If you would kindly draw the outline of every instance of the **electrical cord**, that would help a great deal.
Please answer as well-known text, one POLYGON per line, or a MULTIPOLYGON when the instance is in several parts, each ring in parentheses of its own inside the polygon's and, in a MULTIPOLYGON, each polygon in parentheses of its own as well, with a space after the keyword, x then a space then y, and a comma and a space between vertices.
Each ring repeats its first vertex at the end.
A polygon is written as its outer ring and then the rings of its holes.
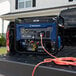
POLYGON ((41 41, 41 45, 44 51, 49 55, 54 58, 56 58, 56 57, 47 51, 43 45, 43 43, 42 39, 43 35, 41 34, 40 33, 41 41))
POLYGON ((52 57, 54 58, 52 59, 53 58, 49 58, 43 59, 45 60, 41 62, 36 65, 33 70, 32 75, 33 76, 34 76, 34 74, 38 66, 44 63, 48 63, 53 62, 58 65, 69 65, 76 66, 76 58, 74 57, 62 57, 58 58, 55 56, 51 54, 44 48, 42 40, 43 35, 41 34, 40 33, 41 41, 41 45, 44 51, 52 57))

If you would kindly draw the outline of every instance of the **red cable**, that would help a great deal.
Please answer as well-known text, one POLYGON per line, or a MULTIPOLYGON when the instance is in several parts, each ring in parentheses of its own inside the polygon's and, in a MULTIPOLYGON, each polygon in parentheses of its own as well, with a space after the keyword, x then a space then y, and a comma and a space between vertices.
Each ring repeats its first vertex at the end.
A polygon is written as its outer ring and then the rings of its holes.
POLYGON ((54 59, 49 58, 45 59, 44 60, 44 61, 37 64, 34 68, 32 74, 32 76, 34 76, 35 71, 38 66, 44 63, 48 63, 53 61, 55 64, 60 65, 69 65, 76 66, 76 58, 72 57, 64 57, 60 58, 62 57, 58 58, 55 56, 51 54, 44 48, 42 40, 42 35, 40 35, 41 37, 41 45, 45 52, 54 58, 54 59), (71 61, 72 61, 72 62, 71 63, 71 61))
POLYGON ((32 74, 32 76, 34 76, 35 71, 39 65, 43 64, 45 62, 41 62, 37 64, 34 68, 32 74))
POLYGON ((42 40, 42 35, 40 35, 41 37, 41 45, 44 51, 49 55, 54 58, 57 58, 55 56, 51 54, 44 48, 42 40))
POLYGON ((55 64, 60 65, 69 65, 76 66, 76 58, 72 57, 64 57, 62 58, 51 59, 51 58, 44 59, 44 62, 49 62, 53 61, 55 64), (70 60, 71 60, 71 61, 70 62, 70 60))
MULTIPOLYGON (((45 60, 41 62, 36 65, 33 70, 32 75, 33 76, 34 76, 35 71, 39 65, 40 65, 44 63, 49 63, 49 61, 45 60)), ((50 62, 52 61, 51 59, 50 62)))

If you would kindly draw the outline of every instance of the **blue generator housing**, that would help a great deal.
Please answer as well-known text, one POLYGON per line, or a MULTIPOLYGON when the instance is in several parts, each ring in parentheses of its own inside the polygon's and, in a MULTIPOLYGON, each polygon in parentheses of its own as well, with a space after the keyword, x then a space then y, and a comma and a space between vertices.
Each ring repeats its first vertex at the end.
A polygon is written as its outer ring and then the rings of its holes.
POLYGON ((41 45, 41 40, 40 35, 42 32, 43 36, 43 44, 44 46, 49 52, 54 53, 56 52, 54 51, 57 51, 61 44, 60 43, 60 38, 57 34, 57 23, 54 19, 53 21, 53 18, 48 17, 48 19, 44 18, 40 20, 39 18, 34 19, 33 18, 31 22, 28 22, 31 20, 27 19, 29 20, 25 19, 20 19, 19 21, 21 22, 17 23, 16 21, 16 49, 19 50, 21 51, 19 52, 32 53, 38 53, 36 54, 40 53, 43 53, 44 52, 41 45), (59 37, 59 40, 58 39, 59 37))

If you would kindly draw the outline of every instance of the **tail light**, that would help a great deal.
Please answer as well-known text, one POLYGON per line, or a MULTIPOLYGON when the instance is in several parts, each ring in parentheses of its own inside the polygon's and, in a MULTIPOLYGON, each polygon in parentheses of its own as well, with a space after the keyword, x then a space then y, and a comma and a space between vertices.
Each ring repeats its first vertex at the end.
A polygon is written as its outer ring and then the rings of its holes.
POLYGON ((8 31, 9 27, 8 27, 6 35, 6 43, 7 51, 9 52, 10 51, 9 44, 9 29, 8 31))

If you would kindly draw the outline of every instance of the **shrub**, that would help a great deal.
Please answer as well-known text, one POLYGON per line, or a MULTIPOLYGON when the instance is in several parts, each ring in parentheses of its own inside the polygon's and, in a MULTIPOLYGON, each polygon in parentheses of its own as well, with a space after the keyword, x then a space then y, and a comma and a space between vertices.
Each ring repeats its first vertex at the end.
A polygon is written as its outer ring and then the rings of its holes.
POLYGON ((3 35, 0 35, 0 46, 6 46, 6 40, 3 35))

